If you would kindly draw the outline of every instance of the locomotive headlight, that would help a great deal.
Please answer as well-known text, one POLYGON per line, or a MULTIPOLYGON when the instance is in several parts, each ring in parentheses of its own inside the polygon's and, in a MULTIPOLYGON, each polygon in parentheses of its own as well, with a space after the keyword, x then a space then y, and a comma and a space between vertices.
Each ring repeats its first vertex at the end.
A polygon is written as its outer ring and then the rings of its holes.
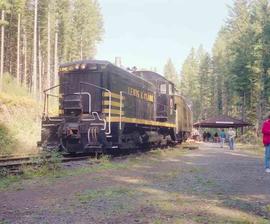
POLYGON ((80 68, 83 70, 86 68, 86 64, 81 64, 80 68))
POLYGON ((75 69, 77 70, 81 67, 79 65, 75 65, 75 69))

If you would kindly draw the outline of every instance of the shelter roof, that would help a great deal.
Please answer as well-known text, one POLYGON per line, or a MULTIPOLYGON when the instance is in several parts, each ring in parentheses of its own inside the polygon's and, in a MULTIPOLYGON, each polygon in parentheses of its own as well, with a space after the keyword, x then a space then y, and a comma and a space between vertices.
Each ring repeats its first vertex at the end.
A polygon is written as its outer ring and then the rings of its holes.
POLYGON ((251 124, 242 120, 233 118, 226 115, 220 115, 218 116, 212 117, 205 120, 200 121, 194 124, 194 127, 214 128, 231 128, 229 127, 236 128, 248 126, 251 126, 251 124))

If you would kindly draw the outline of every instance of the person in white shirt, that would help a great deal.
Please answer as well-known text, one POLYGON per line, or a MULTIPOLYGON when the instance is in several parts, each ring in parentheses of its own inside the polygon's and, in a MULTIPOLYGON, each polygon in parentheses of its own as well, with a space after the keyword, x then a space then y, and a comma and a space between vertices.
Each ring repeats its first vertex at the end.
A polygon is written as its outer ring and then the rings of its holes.
POLYGON ((229 128, 229 130, 227 134, 228 136, 228 141, 230 150, 234 150, 235 146, 235 142, 236 132, 231 128, 229 128))

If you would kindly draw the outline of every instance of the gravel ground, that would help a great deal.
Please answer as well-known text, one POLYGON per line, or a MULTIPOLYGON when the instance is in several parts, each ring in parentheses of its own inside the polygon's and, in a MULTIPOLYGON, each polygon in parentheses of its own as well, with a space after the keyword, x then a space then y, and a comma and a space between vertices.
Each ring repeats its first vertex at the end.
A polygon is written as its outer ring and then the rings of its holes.
POLYGON ((198 150, 182 150, 177 148, 173 150, 159 151, 133 156, 126 159, 109 162, 104 169, 96 168, 96 172, 91 171, 79 172, 75 175, 57 176, 53 178, 44 177, 27 180, 12 185, 7 189, 0 191, 0 223, 109 223, 113 224, 152 223, 246 223, 270 223, 270 174, 264 173, 262 157, 238 150, 230 151, 226 148, 221 149, 217 144, 200 144, 198 150))

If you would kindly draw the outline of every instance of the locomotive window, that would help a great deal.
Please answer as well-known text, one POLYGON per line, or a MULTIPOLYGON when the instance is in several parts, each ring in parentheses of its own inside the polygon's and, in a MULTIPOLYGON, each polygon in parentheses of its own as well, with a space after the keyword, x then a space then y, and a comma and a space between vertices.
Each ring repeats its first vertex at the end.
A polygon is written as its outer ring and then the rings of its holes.
POLYGON ((169 84, 169 95, 172 95, 173 94, 172 90, 172 86, 173 85, 169 84))
POLYGON ((161 84, 160 87, 160 91, 162 94, 166 94, 166 84, 161 84))

